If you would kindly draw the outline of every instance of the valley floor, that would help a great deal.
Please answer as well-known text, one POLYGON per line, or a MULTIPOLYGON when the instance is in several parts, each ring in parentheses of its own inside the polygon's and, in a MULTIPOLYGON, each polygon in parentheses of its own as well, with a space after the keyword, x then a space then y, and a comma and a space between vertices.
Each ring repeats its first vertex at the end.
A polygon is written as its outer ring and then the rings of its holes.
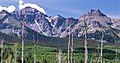
MULTIPOLYGON (((61 63, 67 63, 67 48, 62 48, 52 47, 44 46, 36 45, 38 46, 30 45, 25 45, 24 50, 24 59, 25 63, 33 63, 34 61, 34 51, 36 51, 36 59, 37 63, 57 63, 59 62, 59 58, 61 58, 61 63)), ((3 63, 21 63, 21 44, 17 43, 12 43, 14 44, 4 44, 2 49, 0 50, 3 51, 3 58, 0 60, 3 60, 3 63)), ((103 51, 103 63, 120 63, 120 46, 117 47, 109 45, 105 45, 103 51), (117 54, 116 52, 117 49, 117 54)), ((94 47, 90 46, 88 47, 89 57, 88 55, 89 59, 89 63, 98 63, 99 61, 100 51, 98 47, 94 47)), ((82 46, 74 48, 73 58, 73 62, 76 63, 84 63, 84 48, 85 47, 82 46)))

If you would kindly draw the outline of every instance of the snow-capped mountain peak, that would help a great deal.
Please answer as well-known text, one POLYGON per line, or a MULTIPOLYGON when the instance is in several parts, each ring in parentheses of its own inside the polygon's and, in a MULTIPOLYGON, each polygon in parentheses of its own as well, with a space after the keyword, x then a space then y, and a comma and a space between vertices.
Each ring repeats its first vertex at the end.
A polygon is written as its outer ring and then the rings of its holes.
POLYGON ((25 3, 21 0, 19 2, 19 8, 20 10, 25 8, 28 7, 34 8, 38 10, 38 11, 43 13, 46 14, 45 10, 41 7, 35 4, 29 3, 25 3))

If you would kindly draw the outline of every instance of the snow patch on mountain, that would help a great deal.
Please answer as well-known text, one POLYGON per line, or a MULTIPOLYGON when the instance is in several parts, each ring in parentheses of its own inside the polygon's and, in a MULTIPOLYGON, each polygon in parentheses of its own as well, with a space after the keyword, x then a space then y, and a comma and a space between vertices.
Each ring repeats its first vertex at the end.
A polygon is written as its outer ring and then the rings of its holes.
POLYGON ((46 36, 49 36, 41 30, 39 23, 35 20, 35 22, 41 32, 46 36))
POLYGON ((47 17, 44 17, 50 22, 53 20, 51 18, 47 17))

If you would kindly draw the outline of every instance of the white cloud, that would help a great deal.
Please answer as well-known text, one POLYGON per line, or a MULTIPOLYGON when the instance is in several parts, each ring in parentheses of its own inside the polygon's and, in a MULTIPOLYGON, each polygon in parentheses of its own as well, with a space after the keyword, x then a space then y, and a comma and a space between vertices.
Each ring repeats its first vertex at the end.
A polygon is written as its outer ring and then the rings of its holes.
POLYGON ((35 4, 27 3, 23 4, 25 3, 21 0, 19 2, 19 9, 22 9, 26 7, 30 7, 34 8, 43 13, 46 14, 45 10, 41 7, 39 7, 39 6, 35 4))
POLYGON ((0 6, 0 11, 5 10, 9 12, 11 12, 15 11, 16 7, 15 9, 15 6, 11 5, 7 7, 0 6))

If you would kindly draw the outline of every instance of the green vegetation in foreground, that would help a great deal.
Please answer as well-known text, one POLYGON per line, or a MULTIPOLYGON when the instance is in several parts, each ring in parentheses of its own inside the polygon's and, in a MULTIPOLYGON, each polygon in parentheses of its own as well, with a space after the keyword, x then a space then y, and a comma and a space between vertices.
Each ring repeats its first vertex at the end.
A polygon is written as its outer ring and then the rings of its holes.
MULTIPOLYGON (((35 48, 36 48, 37 54, 36 52, 37 58, 37 63, 44 63, 44 61, 47 61, 47 63, 57 63, 58 61, 58 55, 59 57, 58 50, 61 48, 50 47, 37 45, 35 48)), ((13 44, 8 44, 4 45, 3 52, 4 50, 3 55, 3 63, 21 63, 21 45, 17 43, 13 44)), ((120 49, 119 49, 120 47, 116 48, 117 47, 113 46, 106 45, 105 47, 104 45, 103 54, 103 63, 120 63, 120 49), (118 50, 117 57, 116 56, 116 52, 114 51, 118 50)), ((33 63, 34 61, 34 46, 32 45, 25 45, 24 50, 24 59, 25 63, 33 63)), ((74 53, 73 55, 74 63, 84 63, 84 47, 77 47, 75 48, 74 49, 74 53)), ((89 63, 91 62, 92 63, 98 63, 99 61, 99 55, 101 55, 97 52, 101 50, 98 50, 98 47, 88 47, 89 55, 89 63)), ((67 50, 66 48, 62 48, 61 51, 62 51, 61 58, 62 63, 67 63, 67 50)))

